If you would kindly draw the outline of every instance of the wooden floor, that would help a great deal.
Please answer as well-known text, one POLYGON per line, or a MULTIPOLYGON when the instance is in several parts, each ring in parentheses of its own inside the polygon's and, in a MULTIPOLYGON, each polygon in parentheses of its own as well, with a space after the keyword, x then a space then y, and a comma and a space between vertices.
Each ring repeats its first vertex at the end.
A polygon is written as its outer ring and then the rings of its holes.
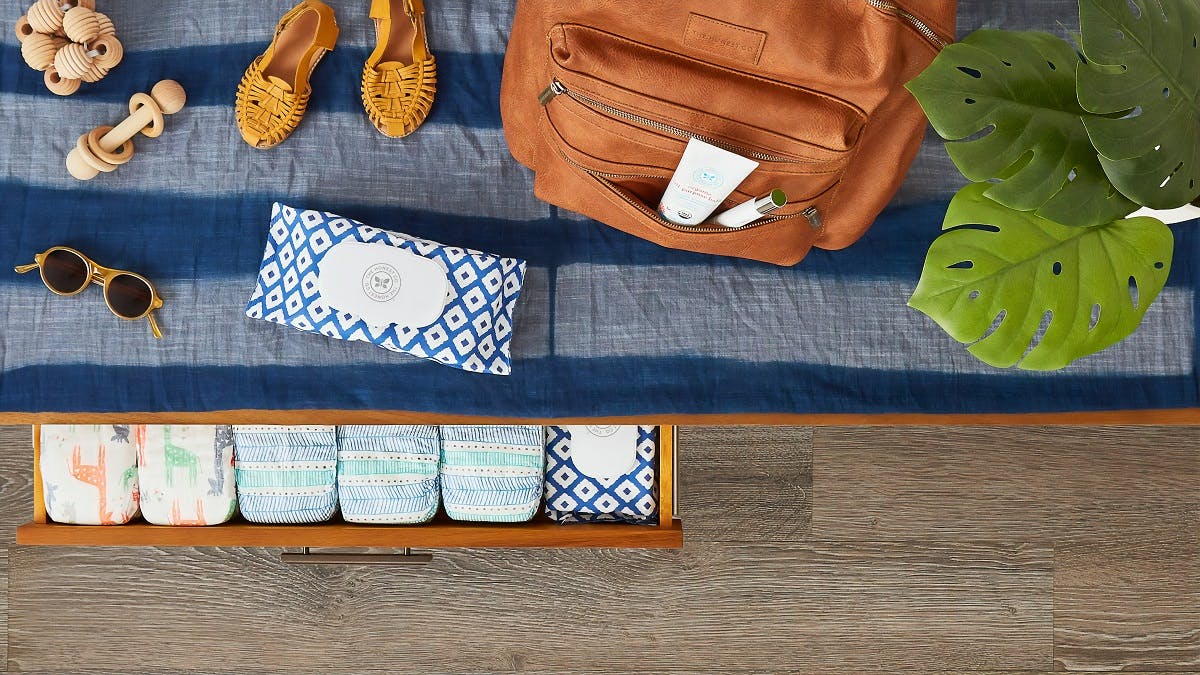
POLYGON ((12 527, 29 519, 31 492, 27 427, 0 428, 0 565, 5 569, 0 623, 9 671, 228 672, 694 672, 921 672, 1200 671, 1200 428, 692 428, 681 430, 681 502, 687 541, 684 551, 485 551, 438 553, 425 567, 286 566, 268 549, 62 549, 12 546, 12 527))

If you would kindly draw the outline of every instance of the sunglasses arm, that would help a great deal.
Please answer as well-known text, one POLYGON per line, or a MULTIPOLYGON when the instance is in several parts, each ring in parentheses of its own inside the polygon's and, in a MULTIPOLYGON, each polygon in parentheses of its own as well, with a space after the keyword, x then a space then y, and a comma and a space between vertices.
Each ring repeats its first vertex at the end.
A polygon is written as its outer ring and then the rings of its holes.
POLYGON ((162 339, 162 333, 154 317, 152 312, 146 315, 155 338, 162 339))
POLYGON ((14 271, 19 274, 24 274, 31 271, 36 270, 39 266, 37 262, 24 265, 14 267, 14 271))

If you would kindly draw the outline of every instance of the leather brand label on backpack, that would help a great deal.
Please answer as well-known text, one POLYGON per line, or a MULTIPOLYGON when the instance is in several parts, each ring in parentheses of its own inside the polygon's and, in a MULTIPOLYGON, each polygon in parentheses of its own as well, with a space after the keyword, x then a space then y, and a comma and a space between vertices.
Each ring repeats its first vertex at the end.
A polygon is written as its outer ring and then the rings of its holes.
POLYGON ((761 56, 767 36, 766 32, 743 27, 697 14, 691 13, 685 28, 684 45, 707 52, 723 54, 732 59, 757 64, 761 56))

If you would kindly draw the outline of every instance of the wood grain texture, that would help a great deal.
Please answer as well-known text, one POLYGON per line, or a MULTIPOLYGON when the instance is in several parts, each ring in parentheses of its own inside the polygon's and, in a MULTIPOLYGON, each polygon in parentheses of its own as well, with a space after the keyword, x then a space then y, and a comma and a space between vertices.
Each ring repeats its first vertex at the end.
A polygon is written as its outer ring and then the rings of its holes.
MULTIPOLYGON (((438 551, 431 565, 416 568, 294 567, 278 563, 278 549, 101 549, 17 547, 10 550, 9 671, 76 672, 504 672, 770 672, 1037 673, 1066 669, 1200 672, 1200 437, 1196 428, 845 428, 740 428, 681 429, 681 508, 688 535, 683 551, 551 550, 438 551), (158 627, 137 650, 127 648, 134 617, 158 627)), ((28 427, 0 430, 0 510, 10 527, 29 520, 28 427)))
POLYGON ((27 426, 0 426, 0 545, 8 545, 15 542, 15 526, 29 522, 33 513, 33 486, 31 460, 31 428, 27 426))
POLYGON ((483 424, 508 423, 537 424, 580 424, 591 423, 705 425, 735 424, 744 425, 797 425, 820 426, 869 425, 908 426, 913 425, 992 425, 1003 426, 1072 425, 1200 425, 1200 408, 1108 411, 958 414, 816 414, 767 413, 689 414, 649 414, 634 416, 555 418, 530 418, 440 414, 394 410, 231 410, 193 412, 56 412, 24 413, 0 412, 0 424, 134 423, 185 424, 483 424))
POLYGON ((14 541, 15 525, 29 521, 31 516, 32 486, 29 451, 31 438, 29 426, 0 427, 0 664, 7 663, 8 631, 8 569, 9 547, 14 541), (23 447, 25 452, 18 451, 23 447))
POLYGON ((1051 553, 1048 547, 1013 545, 697 544, 680 551, 556 550, 440 552, 422 568, 294 567, 279 565, 273 551, 258 549, 96 549, 19 547, 11 554, 10 667, 70 671, 104 663, 106 668, 151 671, 244 672, 264 667, 295 672, 376 669, 394 672, 569 671, 919 670, 935 663, 946 669, 1048 669, 1052 666, 1051 553), (154 627, 138 634, 138 649, 130 649, 129 636, 133 624, 154 627), (69 604, 70 612, 49 611, 69 604))
POLYGON ((680 548, 683 543, 683 529, 679 521, 660 527, 613 524, 594 524, 562 525, 542 519, 525 524, 460 523, 443 517, 428 524, 406 526, 349 524, 341 521, 307 525, 258 525, 240 521, 205 527, 179 527, 150 525, 143 522, 118 526, 91 526, 30 523, 17 529, 17 542, 23 545, 91 546, 160 546, 387 547, 555 547, 559 548, 604 547, 680 548))
POLYGON ((1200 519, 1200 427, 1139 427, 959 428, 929 427, 921 428, 822 428, 815 431, 813 536, 836 539, 911 538, 945 540, 991 539, 1052 542, 1104 541, 1154 532, 1164 541, 1181 532, 1196 532, 1200 519))
POLYGON ((1055 664, 1067 670, 1173 670, 1200 673, 1200 528, 1195 525, 1163 541, 1133 535, 1114 541, 1056 546, 1055 552, 1055 664))
POLYGON ((796 541, 807 537, 813 505, 812 494, 813 431, 809 428, 793 427, 734 427, 679 427, 680 463, 680 509, 689 540, 726 541, 796 541))

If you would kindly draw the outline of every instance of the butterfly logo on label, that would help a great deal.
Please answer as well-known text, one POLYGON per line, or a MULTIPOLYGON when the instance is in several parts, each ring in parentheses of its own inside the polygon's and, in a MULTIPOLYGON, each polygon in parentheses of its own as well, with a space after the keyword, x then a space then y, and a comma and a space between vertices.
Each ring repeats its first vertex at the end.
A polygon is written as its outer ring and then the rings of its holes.
POLYGON ((401 277, 394 266, 384 263, 377 263, 367 268, 362 278, 362 287, 365 294, 374 301, 385 302, 392 299, 399 293, 401 285, 401 277))

